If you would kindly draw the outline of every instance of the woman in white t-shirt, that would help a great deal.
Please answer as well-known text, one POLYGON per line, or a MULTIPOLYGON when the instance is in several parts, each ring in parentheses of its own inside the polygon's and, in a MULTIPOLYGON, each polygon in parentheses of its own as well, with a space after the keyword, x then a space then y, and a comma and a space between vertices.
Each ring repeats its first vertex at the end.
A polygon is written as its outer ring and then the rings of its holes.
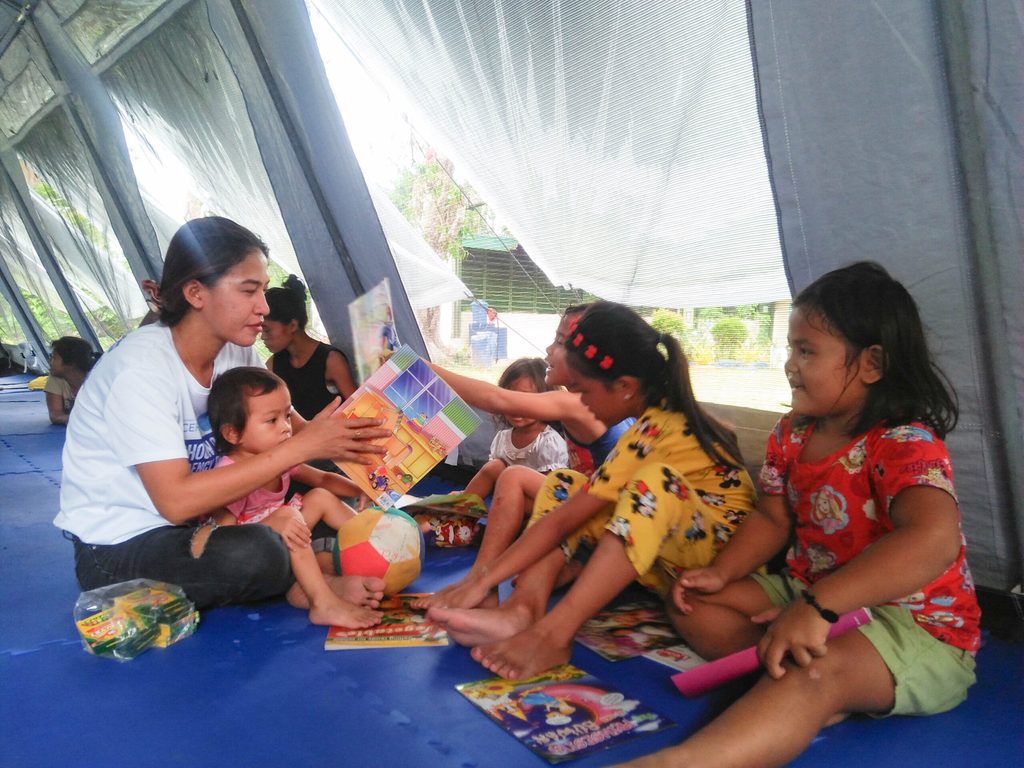
MULTIPOLYGON (((267 526, 219 527, 195 524, 209 513, 247 495, 289 468, 316 457, 330 456, 356 462, 383 450, 364 441, 386 435, 375 419, 342 420, 329 417, 339 400, 309 423, 294 415, 298 432, 293 438, 254 459, 217 469, 206 403, 211 383, 223 371, 242 365, 263 365, 252 349, 268 308, 263 294, 268 282, 266 245, 250 231, 226 218, 208 217, 185 223, 168 246, 160 288, 160 322, 137 329, 104 354, 79 392, 64 447, 60 510, 54 522, 74 543, 76 572, 80 586, 86 590, 138 577, 177 583, 199 607, 250 601, 284 594, 292 583, 287 550, 279 535, 267 526)), ((381 580, 352 579, 345 584, 343 596, 358 604, 375 605, 381 596, 381 580)))

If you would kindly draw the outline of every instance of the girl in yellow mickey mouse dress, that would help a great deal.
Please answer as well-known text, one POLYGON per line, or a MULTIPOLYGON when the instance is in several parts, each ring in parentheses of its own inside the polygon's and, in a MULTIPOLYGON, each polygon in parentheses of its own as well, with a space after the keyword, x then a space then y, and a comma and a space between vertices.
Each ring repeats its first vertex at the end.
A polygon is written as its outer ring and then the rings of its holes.
POLYGON ((453 609, 436 605, 429 610, 430 620, 445 626, 453 640, 473 647, 473 657, 494 673, 512 679, 530 676, 569 659, 572 640, 578 628, 634 579, 666 599, 680 571, 709 564, 745 516, 755 508, 755 494, 751 480, 741 464, 734 436, 697 405, 689 379, 687 361, 679 344, 623 305, 600 301, 590 307, 570 333, 565 345, 572 376, 571 389, 580 393, 582 401, 603 423, 616 423, 630 416, 638 418, 590 479, 566 469, 550 473, 538 497, 528 531, 478 577, 473 588, 480 599, 504 579, 519 574, 512 596, 497 608, 453 609), (561 566, 581 548, 593 551, 572 588, 549 613, 545 608, 561 566))

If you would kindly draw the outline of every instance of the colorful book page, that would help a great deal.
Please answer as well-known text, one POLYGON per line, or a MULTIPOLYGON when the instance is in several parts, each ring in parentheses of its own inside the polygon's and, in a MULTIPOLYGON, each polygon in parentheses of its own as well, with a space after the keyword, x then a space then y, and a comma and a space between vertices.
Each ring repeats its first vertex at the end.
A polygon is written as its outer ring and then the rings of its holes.
POLYGON ((448 646, 448 637, 445 631, 427 623, 423 612, 414 610, 409 605, 414 598, 423 597, 426 593, 403 593, 383 600, 380 609, 384 614, 380 622, 372 627, 354 630, 335 626, 329 627, 324 646, 326 650, 345 650, 363 648, 424 646, 448 646))
POLYGON ((379 284, 351 302, 348 307, 353 343, 353 349, 358 381, 365 382, 400 346, 396 328, 394 323, 389 282, 385 277, 379 284))
POLYGON ((452 391, 410 347, 402 345, 340 408, 343 417, 370 417, 384 420, 383 427, 391 432, 390 436, 374 442, 384 445, 386 451, 377 464, 366 465, 349 462, 337 462, 338 466, 376 504, 384 509, 389 509, 454 448, 478 427, 481 421, 474 411, 452 391))
POLYGON ((619 661, 640 656, 654 649, 669 647, 681 642, 661 605, 653 599, 641 599, 615 605, 598 613, 581 627, 576 636, 578 642, 610 661, 619 661))
POLYGON ((535 753, 552 763, 579 758, 641 735, 657 732, 673 725, 672 721, 647 709, 638 700, 634 700, 573 665, 563 665, 533 678, 515 681, 494 678, 457 685, 456 689, 503 728, 535 753))
POLYGON ((684 643, 667 647, 655 649, 644 653, 643 657, 670 667, 678 671, 689 670, 706 663, 708 661, 697 654, 684 643))

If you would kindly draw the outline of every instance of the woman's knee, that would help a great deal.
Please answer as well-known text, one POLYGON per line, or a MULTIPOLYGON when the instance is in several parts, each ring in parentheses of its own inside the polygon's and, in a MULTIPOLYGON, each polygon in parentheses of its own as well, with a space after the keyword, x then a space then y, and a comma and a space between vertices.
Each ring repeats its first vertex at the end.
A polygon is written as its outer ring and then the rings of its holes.
POLYGON ((214 539, 221 538, 221 542, 224 546, 217 546, 217 556, 225 561, 225 565, 231 572, 241 577, 264 579, 272 583, 280 582, 287 587, 290 582, 290 562, 287 548, 280 536, 267 526, 256 524, 217 529, 207 546, 208 551, 214 539))

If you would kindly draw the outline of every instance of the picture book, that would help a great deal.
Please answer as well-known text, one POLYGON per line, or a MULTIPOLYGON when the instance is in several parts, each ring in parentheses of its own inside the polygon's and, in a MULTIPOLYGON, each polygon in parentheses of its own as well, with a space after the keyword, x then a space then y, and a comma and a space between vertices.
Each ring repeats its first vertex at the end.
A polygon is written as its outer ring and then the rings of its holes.
POLYGON ((516 681, 493 678, 456 686, 458 691, 532 751, 552 763, 578 758, 607 748, 640 735, 657 732, 673 725, 672 721, 645 708, 639 701, 632 699, 578 668, 568 664, 555 668, 540 676, 516 681))
POLYGON ((342 404, 340 410, 342 417, 369 417, 383 419, 383 427, 392 434, 375 442, 384 446, 386 451, 375 464, 366 465, 349 462, 336 462, 341 470, 363 490, 372 502, 384 509, 390 508, 453 449, 480 425, 480 417, 448 387, 410 347, 402 346, 342 404))
POLYGON ((641 597, 637 599, 616 604, 598 613, 581 627, 576 636, 578 642, 610 661, 618 661, 642 655, 651 650, 675 645, 681 642, 660 603, 652 598, 641 597))
POLYGON ((403 498, 402 502, 397 505, 410 514, 450 515, 464 517, 481 518, 487 514, 487 508, 479 495, 472 493, 459 492, 447 494, 437 494, 421 498, 409 496, 403 498))
POLYGON ((400 346, 394 322, 389 281, 385 278, 379 284, 351 302, 348 307, 353 341, 353 349, 358 381, 365 382, 400 346))
POLYGON ((684 643, 667 647, 655 649, 644 653, 643 657, 670 667, 678 671, 689 670, 706 663, 705 659, 698 655, 684 643))
POLYGON ((448 646, 447 632, 427 624, 424 614, 411 608, 409 604, 415 598, 425 596, 421 593, 405 593, 383 599, 380 608, 384 615, 377 625, 363 629, 349 629, 336 626, 329 627, 325 643, 325 650, 345 650, 363 648, 424 646, 448 646))

